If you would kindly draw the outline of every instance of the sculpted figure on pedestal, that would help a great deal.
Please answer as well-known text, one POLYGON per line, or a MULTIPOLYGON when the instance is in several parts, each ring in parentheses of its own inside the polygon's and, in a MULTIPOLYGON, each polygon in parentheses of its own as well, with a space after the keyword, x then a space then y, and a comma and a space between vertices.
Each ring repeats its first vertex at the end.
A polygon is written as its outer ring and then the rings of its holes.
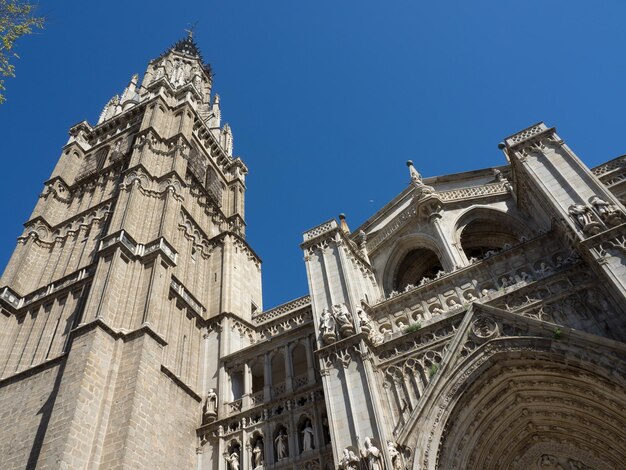
POLYGON ((226 457, 225 457, 228 464, 228 466, 229 470, 239 470, 240 466, 239 461, 239 456, 237 452, 232 452, 231 454, 226 457))
POLYGON ((203 422, 210 422, 215 420, 217 416, 217 395, 214 389, 209 389, 204 405, 203 410, 203 422))
POLYGON ((597 196, 593 196, 590 200, 590 204, 594 210, 603 221, 607 224, 612 226, 620 224, 622 222, 622 218, 620 214, 615 207, 615 206, 605 201, 597 196))
POLYGON ((274 442, 275 443, 277 459, 279 461, 287 457, 288 455, 288 449, 287 445, 288 437, 283 429, 279 433, 274 442))
POLYGON ((342 337, 346 337, 354 334, 354 327, 350 318, 350 314, 345 304, 337 304, 332 307, 334 316, 340 333, 342 337))
POLYGON ((262 467, 264 459, 263 454, 263 439, 258 439, 252 451, 253 456, 252 461, 253 459, 253 468, 262 467))
POLYGON ((370 437, 366 437, 364 443, 364 449, 361 450, 361 456, 365 459, 367 466, 368 470, 384 470, 384 463, 382 457, 382 453, 372 442, 370 437))
POLYGON ((574 204, 569 207, 568 211, 582 231, 587 234, 596 234, 601 230, 601 226, 598 222, 594 221, 590 208, 582 204, 574 204))
POLYGON ((329 344, 336 341, 336 327, 335 318, 330 312, 327 308, 324 308, 321 314, 320 319, 320 331, 322 339, 325 344, 329 344))
POLYGON ((590 204, 594 209, 600 216, 602 218, 608 214, 612 212, 610 204, 597 196, 593 196, 590 200, 590 204))
POLYGON ((340 468, 347 470, 359 470, 359 464, 360 460, 352 450, 345 448, 343 451, 343 456, 340 462, 340 468))
POLYGON ((369 335, 372 330, 371 322, 370 321, 363 309, 359 307, 357 307, 356 312, 359 319, 359 325, 361 329, 362 332, 368 335, 369 335))
POLYGON ((402 454, 398 449, 396 443, 392 441, 388 441, 388 451, 392 462, 392 466, 393 470, 405 470, 406 467, 404 462, 404 458, 402 454))
POLYGON ((314 433, 311 422, 310 420, 306 420, 305 426, 301 432, 303 435, 303 452, 313 450, 314 446, 314 433))

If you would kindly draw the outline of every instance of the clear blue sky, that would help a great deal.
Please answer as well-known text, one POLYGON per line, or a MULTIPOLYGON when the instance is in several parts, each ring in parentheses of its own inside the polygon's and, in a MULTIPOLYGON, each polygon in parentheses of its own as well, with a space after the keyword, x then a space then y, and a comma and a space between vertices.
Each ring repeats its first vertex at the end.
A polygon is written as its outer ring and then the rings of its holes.
POLYGON ((221 95, 223 118, 233 126, 236 152, 250 168, 247 196, 248 240, 263 259, 264 308, 307 294, 306 274, 299 245, 303 231, 343 211, 354 229, 405 187, 409 177, 404 162, 411 158, 425 177, 503 164, 504 158, 496 146, 504 137, 540 120, 557 127, 560 135, 590 167, 626 152, 625 118, 626 102, 626 4, 623 0, 427 1, 224 1, 113 1, 41 0, 40 9, 48 18, 44 31, 18 42, 17 78, 8 81, 7 103, 0 105, 0 149, 5 173, 0 191, 2 230, 0 234, 0 265, 5 265, 25 222, 66 141, 68 127, 84 119, 94 123, 107 99, 122 91, 132 74, 144 72, 147 62, 183 36, 188 24, 198 21, 195 38, 216 73, 214 89, 221 95))

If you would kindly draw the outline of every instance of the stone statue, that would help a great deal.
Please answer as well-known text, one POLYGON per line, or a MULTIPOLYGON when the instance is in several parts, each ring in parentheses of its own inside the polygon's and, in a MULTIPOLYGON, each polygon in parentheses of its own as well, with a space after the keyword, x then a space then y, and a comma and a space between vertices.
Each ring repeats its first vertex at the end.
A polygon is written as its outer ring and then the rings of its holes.
POLYGON ((217 413, 217 395, 214 389, 210 388, 208 393, 204 404, 203 411, 203 418, 205 422, 211 420, 215 420, 217 413))
POLYGON ((614 226, 619 224, 623 222, 623 219, 619 211, 616 210, 615 206, 603 200, 597 196, 593 196, 590 200, 590 204, 594 210, 603 221, 609 225, 614 226))
POLYGON ((258 439, 252 451, 252 455, 253 467, 254 468, 262 467, 264 461, 263 448, 262 443, 263 445, 263 439, 258 439))
POLYGON ((350 313, 345 305, 346 304, 337 304, 332 307, 334 317, 336 321, 339 330, 342 337, 346 337, 354 334, 354 327, 350 318, 350 313))
POLYGON ((372 330, 371 324, 369 319, 364 311, 361 307, 357 307, 356 312, 359 319, 359 324, 361 331, 367 335, 369 335, 372 330))
POLYGON ((320 319, 320 331, 323 341, 327 344, 336 341, 336 326, 334 317, 327 308, 324 308, 321 314, 320 319))
POLYGON ((288 455, 288 449, 287 445, 288 437, 283 429, 281 429, 278 435, 275 439, 274 443, 275 443, 277 459, 279 461, 287 457, 288 455))
POLYGON ((353 451, 346 448, 343 451, 343 456, 340 462, 340 467, 345 470, 359 470, 359 459, 353 451))
POLYGON ((228 466, 229 470, 239 470, 240 466, 239 461, 239 457, 238 453, 235 451, 226 457, 225 457, 228 464, 228 466))
POLYGON ((184 80, 184 71, 182 62, 177 58, 174 63, 170 81, 174 87, 183 84, 184 80))
POLYGON ((553 269, 546 263, 542 261, 540 264, 539 268, 536 271, 541 274, 543 275, 547 275, 553 272, 553 269))
POLYGON ((304 427, 302 431, 303 437, 303 452, 313 450, 314 446, 314 433, 311 422, 310 420, 307 420, 304 427))
POLYGON ((592 206, 597 213, 603 218, 607 215, 612 212, 611 205, 597 196, 593 196, 589 201, 592 206))
POLYGON ((361 449, 361 453, 362 457, 366 460, 368 470, 384 470, 384 464, 381 451, 372 443, 371 438, 366 437, 364 443, 364 449, 361 449))
POLYGON ((591 234, 596 233, 600 230, 600 224, 593 220, 592 214, 590 208, 582 204, 574 204, 569 207, 568 212, 573 218, 576 222, 580 229, 585 233, 591 234))
POLYGON ((396 443, 392 441, 388 441, 388 452, 391 459, 392 465, 393 470, 405 470, 405 466, 404 459, 402 453, 398 449, 396 443))

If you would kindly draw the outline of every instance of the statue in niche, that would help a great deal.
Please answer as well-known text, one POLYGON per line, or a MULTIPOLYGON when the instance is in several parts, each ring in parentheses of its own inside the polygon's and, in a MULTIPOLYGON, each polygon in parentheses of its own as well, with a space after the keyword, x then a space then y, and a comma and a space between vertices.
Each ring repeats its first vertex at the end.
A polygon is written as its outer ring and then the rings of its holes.
POLYGON ((321 314, 320 319, 320 332, 323 340, 325 344, 329 344, 336 341, 336 335, 335 331, 336 327, 334 317, 327 308, 324 308, 321 314))
POLYGON ((542 261, 539 266, 539 268, 535 271, 538 273, 544 276, 549 274, 553 272, 553 269, 546 263, 542 261))
POLYGON ((361 456, 365 459, 367 466, 367 470, 384 470, 384 464, 381 451, 373 444, 370 437, 366 437, 364 441, 364 449, 361 449, 361 456))
POLYGON ((303 452, 309 451, 313 450, 314 446, 314 433, 311 422, 310 420, 307 420, 303 429, 301 432, 303 435, 303 452))
POLYGON ((279 461, 287 457, 288 457, 288 437, 286 434, 284 429, 281 429, 278 435, 274 441, 276 449, 277 460, 279 461))
POLYGON ((335 304, 332 308, 335 319, 340 333, 342 337, 346 337, 354 334, 354 327, 350 318, 350 313, 345 305, 346 304, 335 304))
POLYGON ((210 388, 208 392, 203 408, 203 420, 206 424, 206 422, 211 422, 215 420, 217 416, 217 395, 214 389, 210 388))
POLYGON ((477 300, 479 299, 470 291, 469 291, 465 293, 465 298, 469 301, 471 302, 477 300))
POLYGON ((340 467, 345 470, 358 470, 360 465, 359 466, 360 460, 352 450, 345 448, 343 451, 343 456, 340 462, 340 467))
POLYGON ((228 466, 229 470, 239 470, 240 466, 239 461, 239 456, 237 452, 233 451, 231 454, 226 457, 225 458, 228 464, 228 466))
POLYGON ((405 470, 404 458, 402 454, 398 449, 396 443, 392 441, 388 441, 388 452, 391 459, 392 465, 393 470, 405 470))
POLYGON ((171 77, 171 81, 172 85, 177 86, 181 85, 184 81, 184 72, 183 63, 177 58, 174 62, 174 67, 172 71, 171 77))
POLYGON ((252 451, 252 456, 253 468, 257 468, 262 467, 264 462, 263 449, 263 440, 259 438, 256 442, 254 447, 252 451))

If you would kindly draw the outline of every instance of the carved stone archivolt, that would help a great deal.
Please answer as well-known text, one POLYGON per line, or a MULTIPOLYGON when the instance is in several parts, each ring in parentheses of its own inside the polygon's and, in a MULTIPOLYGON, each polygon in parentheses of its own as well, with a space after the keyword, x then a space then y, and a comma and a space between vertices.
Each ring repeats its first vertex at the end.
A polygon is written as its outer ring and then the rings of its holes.
MULTIPOLYGON (((476 349, 466 361, 460 363, 455 372, 442 387, 446 389, 429 396, 439 398, 422 406, 425 421, 417 421, 416 425, 422 427, 428 423, 429 431, 414 442, 420 453, 414 468, 451 470, 455 469, 476 468, 494 470, 503 468, 522 469, 567 468, 618 469, 623 461, 623 443, 626 439, 626 399, 624 374, 616 378, 612 371, 616 366, 624 370, 625 361, 621 356, 613 366, 601 357, 612 351, 603 351, 599 344, 595 351, 580 349, 573 343, 533 340, 521 338, 506 338, 488 342, 476 349), (565 359, 566 353, 579 359, 565 359)), ((483 329, 491 334, 494 324, 483 329)), ((470 323, 470 331, 474 334, 474 325, 470 323)))

